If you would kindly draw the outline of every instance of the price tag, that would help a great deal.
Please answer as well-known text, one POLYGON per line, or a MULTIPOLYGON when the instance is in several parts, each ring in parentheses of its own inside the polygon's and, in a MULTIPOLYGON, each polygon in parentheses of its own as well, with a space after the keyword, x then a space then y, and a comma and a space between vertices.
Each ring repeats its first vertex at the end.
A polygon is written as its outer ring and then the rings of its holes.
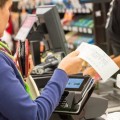
POLYGON ((75 12, 73 13, 77 13, 77 9, 72 10, 75 12))
POLYGON ((90 13, 90 10, 88 9, 86 9, 86 13, 90 13))
POLYGON ((77 32, 78 32, 78 28, 76 27, 72 27, 72 31, 77 32))
POLYGON ((79 32, 83 32, 82 28, 80 26, 79 28, 79 32))
POLYGON ((64 28, 63 26, 64 30, 68 30, 68 26, 64 26, 64 28))
POLYGON ((79 13, 81 13, 81 9, 79 7, 78 12, 79 13))
POLYGON ((70 27, 69 25, 68 30, 71 31, 72 29, 71 25, 70 27))
POLYGON ((84 8, 82 8, 82 13, 86 13, 86 9, 84 8))
POLYGON ((91 34, 92 34, 92 29, 88 28, 88 33, 91 34))
POLYGON ((83 28, 83 32, 86 33, 87 33, 87 28, 83 28))

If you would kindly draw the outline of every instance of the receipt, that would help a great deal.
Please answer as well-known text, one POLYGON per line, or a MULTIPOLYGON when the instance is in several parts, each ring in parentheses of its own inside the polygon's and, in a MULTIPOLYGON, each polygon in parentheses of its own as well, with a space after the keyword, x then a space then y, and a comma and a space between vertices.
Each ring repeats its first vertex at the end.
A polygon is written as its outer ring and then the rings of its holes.
POLYGON ((101 49, 95 45, 93 45, 86 43, 83 42, 83 43, 76 49, 80 51, 80 53, 79 57, 81 58, 90 64, 97 72, 101 77, 103 81, 104 82, 105 82, 115 73, 119 70, 119 68, 109 56, 101 49))

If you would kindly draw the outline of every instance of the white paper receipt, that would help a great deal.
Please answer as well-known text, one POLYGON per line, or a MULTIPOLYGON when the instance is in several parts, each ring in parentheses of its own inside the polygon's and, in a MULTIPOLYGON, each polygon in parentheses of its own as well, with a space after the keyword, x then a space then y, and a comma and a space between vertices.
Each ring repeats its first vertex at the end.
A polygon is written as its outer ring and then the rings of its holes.
POLYGON ((97 72, 101 77, 103 81, 104 82, 105 82, 115 73, 119 70, 119 68, 109 56, 101 49, 95 45, 93 45, 86 43, 83 42, 83 43, 76 49, 80 51, 80 53, 79 57, 81 58, 90 64, 97 72))

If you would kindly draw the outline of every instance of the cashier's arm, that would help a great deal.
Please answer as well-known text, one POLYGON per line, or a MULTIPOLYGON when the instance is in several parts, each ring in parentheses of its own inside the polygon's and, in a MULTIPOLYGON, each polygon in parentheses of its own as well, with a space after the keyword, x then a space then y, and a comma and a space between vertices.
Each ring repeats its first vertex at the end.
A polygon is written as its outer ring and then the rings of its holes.
MULTIPOLYGON (((45 87, 40 97, 39 96, 36 100, 32 101, 28 94, 26 92, 24 88, 16 77, 14 71, 13 73, 13 69, 8 65, 4 64, 5 66, 2 67, 4 68, 0 73, 0 79, 2 84, 0 84, 0 93, 0 102, 0 112, 3 117, 6 116, 7 119, 12 120, 49 120, 50 117, 52 113, 58 104, 63 93, 66 85, 68 81, 68 77, 67 75, 78 73, 80 69, 82 60, 79 58, 78 57, 79 52, 75 51, 76 52, 73 52, 64 58, 61 62, 48 83, 45 87)), ((0 61, 5 62, 3 63, 7 62, 3 59, 0 59, 0 61)))
POLYGON ((113 59, 114 61, 118 66, 120 69, 120 56, 117 57, 113 59))

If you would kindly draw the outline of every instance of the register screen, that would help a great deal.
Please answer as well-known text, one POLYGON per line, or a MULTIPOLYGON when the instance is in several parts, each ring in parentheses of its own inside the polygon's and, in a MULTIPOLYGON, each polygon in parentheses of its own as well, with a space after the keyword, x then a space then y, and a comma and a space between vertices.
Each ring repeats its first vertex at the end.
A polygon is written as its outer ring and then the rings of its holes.
POLYGON ((66 88, 69 88, 67 89, 72 88, 80 88, 81 84, 83 83, 84 79, 72 78, 70 78, 67 84, 66 88))

